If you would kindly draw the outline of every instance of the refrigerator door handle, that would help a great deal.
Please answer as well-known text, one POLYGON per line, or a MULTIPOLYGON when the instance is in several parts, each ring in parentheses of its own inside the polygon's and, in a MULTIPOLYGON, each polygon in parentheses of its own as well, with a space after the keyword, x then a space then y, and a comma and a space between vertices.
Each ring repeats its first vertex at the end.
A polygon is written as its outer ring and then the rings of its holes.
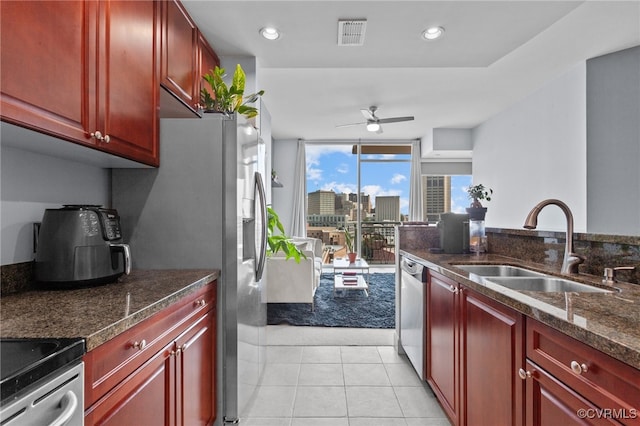
POLYGON ((259 205, 258 205, 260 217, 261 219, 260 224, 262 228, 260 234, 260 247, 256 263, 255 274, 256 282, 260 281, 263 275, 266 258, 267 232, 267 218, 266 197, 265 190, 261 174, 257 170, 255 173, 255 185, 259 200, 259 205))

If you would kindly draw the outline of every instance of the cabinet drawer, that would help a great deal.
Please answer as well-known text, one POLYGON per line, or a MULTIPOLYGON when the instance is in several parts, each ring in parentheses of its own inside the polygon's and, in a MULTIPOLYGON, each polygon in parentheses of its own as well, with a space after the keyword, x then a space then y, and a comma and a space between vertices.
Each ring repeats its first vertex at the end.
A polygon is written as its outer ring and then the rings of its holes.
POLYGON ((640 370, 632 367, 530 318, 527 318, 526 330, 527 334, 527 357, 571 388, 599 407, 605 409, 620 410, 633 418, 622 420, 626 424, 640 424, 640 370))
POLYGON ((177 337, 203 314, 215 307, 216 285, 208 285, 134 326, 112 339, 89 352, 84 356, 85 366, 85 409, 133 372, 170 342, 177 337))

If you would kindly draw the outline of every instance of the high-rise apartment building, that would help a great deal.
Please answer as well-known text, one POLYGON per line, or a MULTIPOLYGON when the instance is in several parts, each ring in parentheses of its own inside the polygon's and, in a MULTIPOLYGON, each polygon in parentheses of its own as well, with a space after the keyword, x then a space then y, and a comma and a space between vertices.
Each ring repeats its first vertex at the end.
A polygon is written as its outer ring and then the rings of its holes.
POLYGON ((400 196, 377 196, 375 200, 375 215, 376 221, 400 221, 401 217, 400 212, 400 196))
POLYGON ((331 215, 335 214, 336 193, 333 191, 318 190, 308 194, 307 207, 308 210, 307 215, 331 215))
POLYGON ((423 206, 423 213, 427 221, 432 222, 438 222, 441 213, 447 212, 451 211, 451 176, 422 176, 423 206))

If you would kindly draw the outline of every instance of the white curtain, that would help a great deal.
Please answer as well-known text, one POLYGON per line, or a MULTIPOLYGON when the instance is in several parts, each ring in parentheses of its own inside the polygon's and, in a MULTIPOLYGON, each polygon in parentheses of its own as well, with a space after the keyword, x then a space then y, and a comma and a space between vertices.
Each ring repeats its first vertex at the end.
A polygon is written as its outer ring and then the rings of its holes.
POLYGON ((292 218, 290 236, 294 237, 306 237, 306 214, 307 210, 306 201, 306 160, 305 143, 302 139, 298 141, 296 162, 295 166, 293 202, 292 218))
POLYGON ((411 162, 409 200, 409 221, 424 221, 423 212, 421 180, 421 157, 420 140, 416 140, 412 142, 411 158, 411 162))

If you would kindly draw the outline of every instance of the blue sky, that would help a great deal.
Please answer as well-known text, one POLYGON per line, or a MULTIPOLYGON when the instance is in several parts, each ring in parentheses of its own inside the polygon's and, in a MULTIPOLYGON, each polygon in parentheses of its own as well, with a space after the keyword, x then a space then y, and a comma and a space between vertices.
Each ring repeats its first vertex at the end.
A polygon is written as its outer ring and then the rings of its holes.
MULTIPOLYGON (((357 160, 356 155, 351 153, 352 145, 318 145, 308 144, 306 148, 307 162, 307 192, 313 192, 319 190, 332 190, 337 193, 355 193, 357 189, 357 160)), ((402 214, 408 214, 410 163, 398 162, 385 163, 379 162, 363 162, 361 174, 362 191, 372 197, 372 203, 375 207, 375 196, 395 195, 400 196, 402 214)), ((471 183, 471 176, 452 176, 452 212, 464 212, 464 208, 470 204, 465 190, 471 183)), ((369 156, 363 155, 363 160, 369 159, 398 158, 391 155, 385 156, 381 155, 369 156)))

